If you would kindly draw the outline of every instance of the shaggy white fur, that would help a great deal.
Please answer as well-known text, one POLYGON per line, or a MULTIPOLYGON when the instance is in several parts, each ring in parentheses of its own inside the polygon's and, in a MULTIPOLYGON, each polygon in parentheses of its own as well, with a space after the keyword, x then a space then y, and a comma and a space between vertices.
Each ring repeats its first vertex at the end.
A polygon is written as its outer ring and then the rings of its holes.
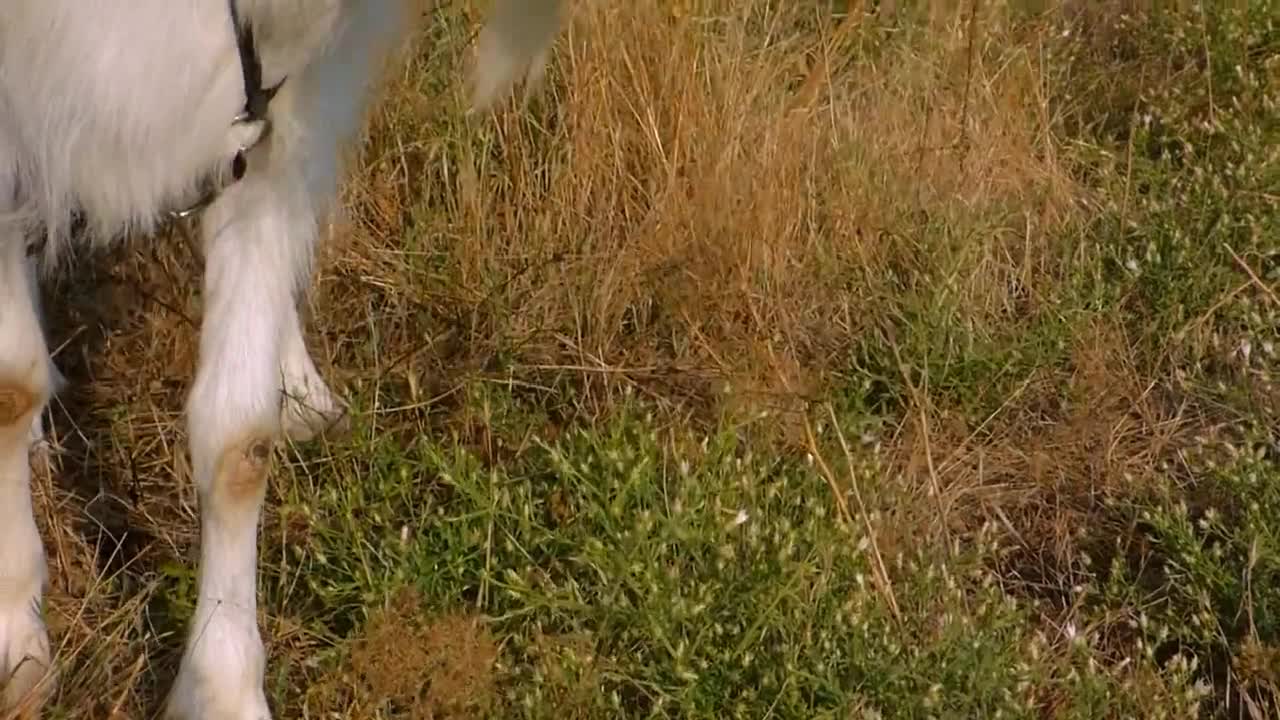
MULTIPOLYGON (((40 611, 46 564, 31 506, 28 447, 41 436, 41 412, 59 377, 49 360, 35 299, 35 266, 26 249, 37 232, 48 236, 39 262, 54 264, 72 241, 72 214, 85 218, 90 242, 103 243, 130 233, 150 233, 171 211, 197 200, 202 179, 228 177, 237 150, 248 147, 248 172, 209 205, 201 221, 205 268, 199 362, 187 406, 190 453, 201 509, 201 545, 197 607, 178 676, 165 708, 169 717, 187 720, 266 720, 270 715, 262 684, 266 658, 256 620, 256 537, 271 446, 284 434, 306 438, 340 413, 340 405, 318 373, 304 343, 295 301, 309 281, 318 229, 338 189, 342 147, 355 137, 384 60, 413 22, 414 0, 238 0, 240 19, 253 28, 267 87, 288 78, 270 106, 271 133, 262 121, 234 124, 246 97, 228 0, 6 0, 0 27, 0 716, 15 710, 34 718, 51 685, 54 664, 40 611)), ((492 20, 480 35, 472 99, 478 109, 501 97, 524 72, 536 77, 558 29, 561 0, 495 0, 492 20)))

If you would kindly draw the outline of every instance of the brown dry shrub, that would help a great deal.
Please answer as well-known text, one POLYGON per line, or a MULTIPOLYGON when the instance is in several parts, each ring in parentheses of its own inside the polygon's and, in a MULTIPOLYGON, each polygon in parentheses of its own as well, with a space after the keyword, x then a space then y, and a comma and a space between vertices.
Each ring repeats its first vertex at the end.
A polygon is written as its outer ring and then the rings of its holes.
POLYGON ((402 593, 391 605, 374 616, 357 636, 349 641, 344 664, 316 684, 307 695, 307 709, 312 712, 340 712, 342 717, 357 719, 383 717, 381 713, 390 708, 414 720, 461 720, 485 717, 495 699, 497 646, 479 617, 462 614, 448 614, 428 620, 420 615, 420 605, 414 593, 402 593))

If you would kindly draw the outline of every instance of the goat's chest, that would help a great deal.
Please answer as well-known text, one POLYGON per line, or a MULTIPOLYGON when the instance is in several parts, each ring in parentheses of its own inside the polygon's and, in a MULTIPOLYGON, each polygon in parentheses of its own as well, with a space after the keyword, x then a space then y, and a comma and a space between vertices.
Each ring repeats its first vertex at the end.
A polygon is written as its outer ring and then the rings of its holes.
MULTIPOLYGON (((246 109, 246 81, 229 1, 120 0, 116 2, 84 3, 79 0, 9 0, 0 31, 0 128, 18 150, 25 198, 47 224, 57 225, 77 210, 98 234, 112 234, 131 227, 146 229, 168 209, 179 208, 197 198, 206 179, 230 166, 238 141, 237 119, 246 109)), ((264 88, 300 74, 337 29, 343 5, 340 0, 239 0, 242 19, 253 26, 264 88)))

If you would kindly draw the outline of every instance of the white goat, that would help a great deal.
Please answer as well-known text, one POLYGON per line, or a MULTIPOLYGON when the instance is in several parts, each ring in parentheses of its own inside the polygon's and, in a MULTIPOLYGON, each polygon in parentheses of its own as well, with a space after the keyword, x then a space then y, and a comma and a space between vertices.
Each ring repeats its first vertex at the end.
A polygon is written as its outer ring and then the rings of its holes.
MULTIPOLYGON (((53 262, 72 240, 71 217, 79 212, 94 243, 154 230, 174 209, 205 206, 201 222, 205 270, 199 362, 187 405, 190 452, 202 517, 198 602, 177 679, 165 707, 168 717, 186 720, 266 720, 270 715, 263 689, 265 654, 256 623, 257 531, 272 444, 283 436, 307 437, 339 409, 304 346, 296 300, 308 282, 321 219, 329 210, 337 189, 342 145, 355 137, 383 60, 425 3, 403 0, 0 0, 0 716, 36 717, 53 675, 49 639, 40 615, 47 564, 31 508, 29 442, 40 437, 40 418, 57 375, 48 354, 34 295, 36 264, 53 262), (48 238, 39 257, 28 252, 37 232, 48 238)), ((537 72, 557 31, 561 0, 496 0, 491 21, 480 36, 472 103, 479 108, 506 92, 523 71, 537 72)))

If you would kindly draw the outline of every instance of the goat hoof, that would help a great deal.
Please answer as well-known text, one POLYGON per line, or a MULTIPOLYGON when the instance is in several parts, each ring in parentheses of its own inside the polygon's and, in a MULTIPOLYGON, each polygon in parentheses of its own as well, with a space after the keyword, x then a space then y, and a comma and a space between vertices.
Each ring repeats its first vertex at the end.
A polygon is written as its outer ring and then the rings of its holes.
POLYGON ((22 720, 37 720, 44 702, 52 688, 54 678, 51 671, 51 656, 47 633, 39 609, 39 602, 37 598, 0 612, 0 716, 22 720))

